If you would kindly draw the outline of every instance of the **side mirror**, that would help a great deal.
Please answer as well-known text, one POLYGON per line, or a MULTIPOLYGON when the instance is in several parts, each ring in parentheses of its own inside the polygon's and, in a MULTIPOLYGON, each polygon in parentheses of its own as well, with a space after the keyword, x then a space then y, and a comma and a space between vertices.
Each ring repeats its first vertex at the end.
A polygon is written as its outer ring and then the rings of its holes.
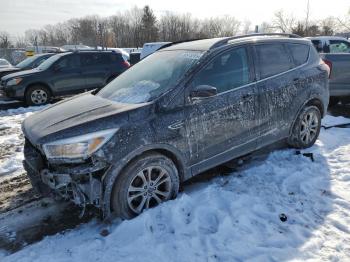
POLYGON ((212 96, 215 96, 217 93, 217 88, 213 87, 214 86, 204 85, 199 85, 192 90, 190 94, 191 99, 197 99, 204 98, 212 96))

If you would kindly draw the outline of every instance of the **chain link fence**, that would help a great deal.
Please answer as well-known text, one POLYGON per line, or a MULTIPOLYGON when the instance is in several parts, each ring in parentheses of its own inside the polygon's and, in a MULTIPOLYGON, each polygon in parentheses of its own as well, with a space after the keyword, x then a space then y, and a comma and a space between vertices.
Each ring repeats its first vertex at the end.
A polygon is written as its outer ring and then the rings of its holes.
POLYGON ((25 49, 15 48, 0 48, 0 58, 3 58, 7 60, 13 65, 15 65, 22 61, 26 58, 25 49))

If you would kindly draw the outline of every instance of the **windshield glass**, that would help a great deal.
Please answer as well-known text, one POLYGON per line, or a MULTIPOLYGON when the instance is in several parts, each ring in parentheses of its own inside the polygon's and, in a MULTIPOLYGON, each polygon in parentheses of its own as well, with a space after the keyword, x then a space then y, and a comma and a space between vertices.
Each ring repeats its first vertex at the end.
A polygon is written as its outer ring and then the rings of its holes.
POLYGON ((61 55, 53 55, 38 66, 37 69, 41 70, 45 70, 47 69, 54 63, 59 59, 61 58, 61 55))
POLYGON ((37 59, 37 56, 31 56, 33 57, 29 57, 24 60, 16 65, 16 67, 18 67, 22 69, 27 67, 33 62, 37 59))
POLYGON ((156 98, 175 85, 180 79, 199 59, 203 53, 197 51, 178 50, 174 51, 163 51, 152 54, 129 69, 109 84, 98 93, 99 96, 121 103, 142 103, 154 100, 156 98))
POLYGON ((10 66, 10 63, 4 59, 0 59, 0 66, 10 66))

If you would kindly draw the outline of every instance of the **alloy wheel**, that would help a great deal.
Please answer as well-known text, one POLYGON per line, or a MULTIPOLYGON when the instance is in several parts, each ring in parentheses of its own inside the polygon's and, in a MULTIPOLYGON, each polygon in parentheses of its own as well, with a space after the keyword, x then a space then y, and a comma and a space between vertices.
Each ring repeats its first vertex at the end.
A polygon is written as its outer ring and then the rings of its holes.
POLYGON ((145 209, 147 209, 157 205, 169 199, 170 199, 171 193, 172 188, 170 175, 168 173, 164 168, 157 166, 149 166, 138 173, 132 180, 128 188, 127 197, 128 206, 131 210, 137 214, 139 214, 145 209))
POLYGON ((308 144, 312 141, 313 141, 317 134, 319 122, 316 112, 312 111, 308 111, 304 116, 301 122, 300 135, 300 137, 302 141, 304 144, 308 144))

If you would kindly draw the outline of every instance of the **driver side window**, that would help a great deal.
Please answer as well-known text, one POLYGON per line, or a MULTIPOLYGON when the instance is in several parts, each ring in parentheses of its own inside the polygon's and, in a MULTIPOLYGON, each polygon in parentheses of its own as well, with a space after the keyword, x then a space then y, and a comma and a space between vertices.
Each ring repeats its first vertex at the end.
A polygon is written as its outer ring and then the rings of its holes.
POLYGON ((250 83, 249 70, 249 66, 247 53, 244 47, 231 50, 218 55, 205 66, 194 78, 192 83, 193 87, 201 85, 208 85, 217 88, 217 93, 220 93, 228 91, 240 86, 250 83))
POLYGON ((62 58, 57 62, 57 66, 62 69, 71 69, 79 67, 79 61, 77 56, 75 55, 70 55, 62 58))

